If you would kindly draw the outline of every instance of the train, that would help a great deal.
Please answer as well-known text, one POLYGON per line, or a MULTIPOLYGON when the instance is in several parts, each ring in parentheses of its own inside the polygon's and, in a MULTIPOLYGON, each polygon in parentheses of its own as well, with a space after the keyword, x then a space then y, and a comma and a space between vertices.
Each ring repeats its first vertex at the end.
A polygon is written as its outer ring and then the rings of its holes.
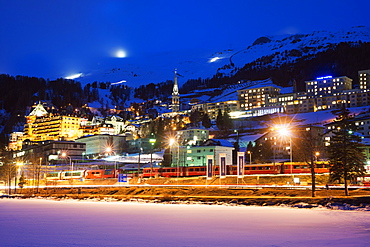
MULTIPOLYGON (((137 177, 137 169, 132 170, 118 169, 100 169, 90 170, 63 171, 46 173, 45 180, 58 180, 81 179, 97 179, 118 178, 119 174, 125 174, 129 173, 132 177, 135 173, 137 177)), ((269 164, 253 164, 244 166, 244 175, 258 175, 269 174, 273 175, 282 174, 310 174, 311 170, 308 164, 295 162, 281 162, 283 163, 269 164)), ((192 166, 190 167, 149 167, 141 168, 139 176, 143 178, 158 177, 191 177, 206 176, 207 172, 207 166, 192 166)), ((329 172, 329 163, 322 162, 315 165, 315 173, 321 174, 329 172)), ((226 168, 226 175, 231 175, 229 176, 237 175, 237 165, 228 165, 226 168)), ((212 173, 215 176, 219 176, 219 166, 214 166, 212 173)))
POLYGON ((48 180, 60 180, 79 179, 99 179, 114 178, 118 178, 118 174, 120 173, 120 170, 116 169, 98 169, 94 170, 84 170, 66 171, 50 172, 45 174, 45 179, 48 180))
MULTIPOLYGON (((272 174, 270 175, 279 174, 310 174, 311 170, 308 164, 304 163, 290 162, 281 162, 283 163, 271 164, 260 164, 244 165, 244 175, 253 175, 272 174)), ((166 167, 144 168, 141 175, 143 178, 156 177, 185 177, 206 176, 207 172, 206 166, 200 166, 196 167, 166 167)), ((315 173, 321 174, 324 173, 329 173, 329 169, 330 167, 328 163, 320 162, 315 165, 315 173)), ((227 165, 226 168, 226 175, 237 175, 237 165, 227 165)), ((220 175, 218 166, 214 166, 212 173, 215 177, 216 176, 220 175)))

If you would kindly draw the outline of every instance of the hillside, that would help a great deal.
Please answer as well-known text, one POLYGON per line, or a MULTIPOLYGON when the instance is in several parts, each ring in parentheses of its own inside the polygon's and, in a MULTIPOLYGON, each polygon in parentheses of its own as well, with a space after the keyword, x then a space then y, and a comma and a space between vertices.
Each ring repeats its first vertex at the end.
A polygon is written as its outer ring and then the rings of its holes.
MULTIPOLYGON (((346 43, 357 44, 370 42, 370 27, 359 26, 348 29, 342 29, 335 32, 323 31, 319 31, 308 34, 303 34, 272 36, 259 37, 251 44, 246 44, 242 40, 234 41, 238 44, 233 47, 221 47, 217 50, 209 50, 206 45, 203 49, 183 50, 174 50, 170 52, 153 54, 147 57, 127 58, 121 61, 114 60, 110 60, 89 71, 84 71, 78 80, 83 84, 90 83, 93 81, 114 82, 124 81, 127 85, 135 86, 144 85, 151 83, 158 83, 173 79, 173 71, 176 67, 180 75, 179 81, 180 86, 189 80, 205 79, 215 77, 235 77, 240 69, 244 68, 247 63, 250 69, 274 68, 289 64, 296 63, 301 57, 305 60, 314 58, 318 54, 333 48, 340 43, 346 43)), ((270 77, 268 73, 262 78, 250 78, 245 75, 242 79, 252 80, 263 79, 270 77)), ((307 80, 312 78, 304 78, 307 80)))

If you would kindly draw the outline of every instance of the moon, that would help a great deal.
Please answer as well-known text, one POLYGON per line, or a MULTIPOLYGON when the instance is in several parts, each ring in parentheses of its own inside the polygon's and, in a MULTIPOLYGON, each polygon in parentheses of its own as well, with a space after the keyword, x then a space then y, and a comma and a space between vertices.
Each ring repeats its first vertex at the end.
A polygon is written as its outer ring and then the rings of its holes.
POLYGON ((118 58, 122 58, 126 57, 126 52, 123 50, 117 50, 115 54, 116 57, 118 58))

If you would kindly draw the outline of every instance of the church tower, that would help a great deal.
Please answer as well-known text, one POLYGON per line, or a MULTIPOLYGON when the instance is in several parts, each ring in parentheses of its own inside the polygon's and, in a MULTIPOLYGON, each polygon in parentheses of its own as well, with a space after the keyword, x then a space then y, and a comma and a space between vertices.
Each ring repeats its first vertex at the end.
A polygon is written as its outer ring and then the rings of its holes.
POLYGON ((178 112, 180 107, 180 101, 179 103, 180 98, 178 90, 177 73, 177 69, 175 69, 174 74, 174 83, 172 97, 172 112, 178 112))

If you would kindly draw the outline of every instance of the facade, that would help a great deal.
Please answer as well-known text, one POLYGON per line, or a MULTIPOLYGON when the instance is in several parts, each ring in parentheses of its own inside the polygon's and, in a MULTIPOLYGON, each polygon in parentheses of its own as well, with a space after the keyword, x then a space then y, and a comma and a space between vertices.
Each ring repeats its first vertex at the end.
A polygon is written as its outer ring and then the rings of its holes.
POLYGON ((281 88, 271 83, 265 85, 261 87, 260 85, 256 85, 246 89, 238 90, 238 96, 239 108, 240 110, 244 110, 246 111, 254 108, 258 108, 268 106, 270 97, 271 98, 273 98, 277 97, 280 93, 281 88))
POLYGON ((59 115, 55 116, 47 116, 43 117, 35 118, 33 122, 28 122, 27 134, 23 137, 34 141, 55 140, 73 140, 77 138, 80 134, 79 128, 80 126, 80 118, 73 116, 62 116, 59 115))
POLYGON ((22 146, 23 134, 24 136, 23 132, 13 132, 12 134, 11 132, 9 139, 8 150, 13 150, 11 151, 20 150, 22 149, 22 146))
POLYGON ((370 89, 370 70, 363 70, 358 72, 359 80, 360 89, 370 89))
POLYGON ((305 95, 307 94, 302 94, 297 97, 297 98, 290 102, 289 101, 285 107, 286 114, 287 113, 292 114, 302 112, 300 113, 307 112, 312 112, 316 111, 316 102, 315 98, 309 98, 305 95))
POLYGON ((141 153, 141 154, 145 153, 149 153, 153 151, 153 145, 155 145, 151 143, 151 138, 137 138, 139 139, 135 139, 127 141, 128 147, 126 152, 131 153, 141 153))
POLYGON ((110 116, 105 119, 105 123, 107 124, 111 124, 114 130, 113 133, 113 135, 116 135, 123 134, 125 130, 126 125, 124 120, 120 117, 116 116, 110 116))
POLYGON ((220 110, 224 112, 227 111, 233 112, 238 110, 239 108, 238 104, 239 105, 237 100, 231 100, 227 101, 211 103, 207 103, 197 104, 192 105, 192 110, 198 109, 197 110, 206 112, 209 116, 210 119, 216 119, 218 112, 218 110, 220 110))
POLYGON ((307 96, 308 98, 312 98, 328 96, 337 94, 343 92, 344 90, 348 90, 352 89, 352 79, 349 78, 345 76, 338 77, 326 76, 324 77, 319 77, 314 80, 310 81, 306 81, 306 90, 307 96))
POLYGON ((109 116, 105 118, 99 117, 93 117, 92 121, 84 123, 80 127, 87 131, 83 133, 85 134, 83 135, 92 134, 101 134, 118 135, 124 133, 126 126, 127 126, 125 122, 121 117, 113 115, 114 116, 109 116))
POLYGON ((190 145, 199 145, 203 143, 205 141, 209 139, 209 130, 203 129, 189 129, 185 130, 181 130, 177 131, 176 136, 176 138, 179 144, 183 146, 190 145))
POLYGON ((324 130, 324 127, 318 126, 306 125, 308 126, 299 126, 293 127, 287 131, 287 135, 283 135, 279 130, 279 127, 271 129, 271 130, 256 140, 255 141, 256 144, 253 156, 254 156, 254 159, 259 159, 263 161, 277 162, 281 160, 285 160, 302 161, 303 156, 300 153, 300 149, 303 147, 298 147, 306 135, 307 131, 311 131, 311 135, 313 140, 315 140, 318 145, 321 141, 324 130))
POLYGON ((101 156, 105 154, 108 147, 110 147, 114 153, 118 154, 117 155, 121 154, 126 151, 125 150, 127 145, 126 142, 126 138, 125 136, 103 135, 95 135, 91 136, 87 136, 77 139, 78 142, 85 143, 86 145, 86 157, 90 158, 97 157, 101 156))
POLYGON ((279 94, 275 97, 272 97, 268 99, 267 106, 285 106, 291 102, 296 98, 297 98, 297 94, 295 93, 289 93, 285 94, 279 94))
MULTIPOLYGON (((368 115, 366 116, 358 116, 350 120, 352 125, 355 130, 356 128, 356 133, 358 133, 362 136, 368 138, 370 137, 370 116, 368 115)), ((331 133, 332 131, 336 129, 336 124, 337 123, 333 122, 326 125, 325 124, 326 129, 326 133, 331 133)), ((328 137, 330 137, 330 134, 325 135, 328 137)), ((328 141, 330 141, 330 138, 327 138, 328 141)))
POLYGON ((293 113, 316 112, 316 111, 332 109, 340 109, 343 105, 347 108, 352 107, 357 107, 370 105, 370 91, 364 90, 352 89, 354 90, 346 90, 340 93, 314 98, 310 98, 306 96, 302 95, 296 99, 286 105, 286 112, 291 114, 293 113))
POLYGON ((64 152, 71 161, 76 160, 82 160, 86 151, 86 145, 85 143, 70 141, 47 141, 41 143, 38 145, 30 146, 16 153, 16 158, 21 158, 26 163, 31 163, 40 162, 43 164, 54 163, 58 163, 56 160, 64 159, 60 156, 64 152))
POLYGON ((57 113, 52 113, 47 111, 40 102, 35 108, 26 118, 26 123, 24 127, 24 140, 28 139, 32 141, 59 140, 74 140, 82 135, 80 128, 81 118, 76 116, 64 116, 57 113))
POLYGON ((171 166, 175 167, 179 166, 181 167, 186 166, 184 167, 199 166, 206 166, 207 155, 213 155, 214 159, 213 165, 219 166, 220 159, 220 155, 226 155, 226 165, 232 165, 232 152, 235 147, 227 146, 209 145, 211 146, 175 146, 171 147, 172 161, 171 166))

